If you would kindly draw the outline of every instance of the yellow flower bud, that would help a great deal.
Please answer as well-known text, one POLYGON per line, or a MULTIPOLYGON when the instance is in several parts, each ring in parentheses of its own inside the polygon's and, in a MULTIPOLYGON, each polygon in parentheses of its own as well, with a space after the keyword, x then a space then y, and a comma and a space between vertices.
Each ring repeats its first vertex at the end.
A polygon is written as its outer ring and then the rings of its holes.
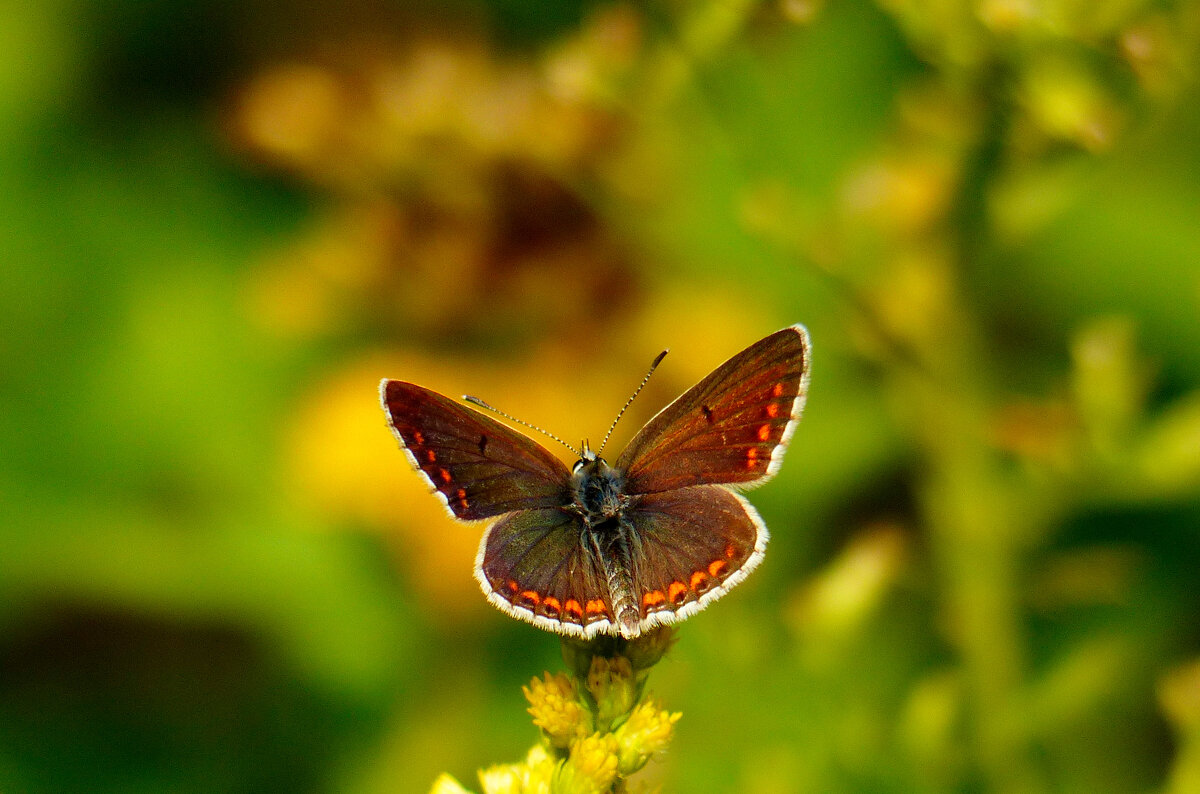
POLYGON ((512 764, 500 764, 479 771, 479 778, 484 794, 522 794, 524 787, 524 771, 522 765, 512 764))
POLYGON ((594 734, 578 740, 572 745, 569 758, 557 769, 551 789, 558 794, 601 794, 609 790, 616 779, 618 763, 616 738, 610 734, 594 734))
POLYGON ((543 679, 534 678, 528 687, 522 688, 530 706, 528 711, 533 717, 534 724, 541 728, 553 746, 563 749, 567 748, 574 739, 588 732, 590 728, 588 714, 579 702, 574 684, 566 675, 545 673, 543 679))
POLYGON ((628 719, 615 733, 618 746, 618 770, 621 775, 628 776, 640 770, 652 756, 665 750, 671 741, 675 724, 681 717, 681 713, 670 713, 660 708, 655 702, 644 702, 635 707, 628 719))
POLYGON ((471 792, 463 787, 458 781, 449 774, 444 773, 435 780, 429 794, 471 794, 471 792))
POLYGON ((537 743, 528 753, 525 760, 525 773, 524 794, 550 794, 554 776, 559 764, 558 760, 548 752, 542 743, 537 743))

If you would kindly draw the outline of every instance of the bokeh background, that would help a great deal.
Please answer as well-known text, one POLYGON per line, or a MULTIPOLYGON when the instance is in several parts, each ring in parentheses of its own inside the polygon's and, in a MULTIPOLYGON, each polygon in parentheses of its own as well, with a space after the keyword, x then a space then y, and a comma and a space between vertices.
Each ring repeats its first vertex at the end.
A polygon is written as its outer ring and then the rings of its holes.
POLYGON ((656 2, 284 2, 55 0, 4 4, 0 87, 0 792, 422 792, 444 771, 476 789, 475 769, 519 757, 536 738, 519 686, 561 663, 557 639, 489 608, 470 575, 481 527, 452 525, 397 450, 376 401, 381 376, 477 396, 571 440, 599 437, 660 348, 671 353, 616 434, 617 449, 648 416, 735 351, 786 324, 806 322, 816 344, 810 404, 779 477, 752 495, 774 536, 763 566, 732 594, 686 624, 649 687, 682 716, 671 751, 642 775, 668 792, 1200 792, 1200 90, 1200 7, 1194 2, 1031 0, 660 0, 656 2))

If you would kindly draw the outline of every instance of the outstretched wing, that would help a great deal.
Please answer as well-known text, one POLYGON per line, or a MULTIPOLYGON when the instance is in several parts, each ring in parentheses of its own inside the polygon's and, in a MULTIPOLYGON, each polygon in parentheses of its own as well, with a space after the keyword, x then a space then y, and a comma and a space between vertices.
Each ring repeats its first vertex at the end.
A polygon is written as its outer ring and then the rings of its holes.
POLYGON ((632 440, 615 465, 625 473, 627 494, 650 494, 701 484, 722 484, 745 488, 759 485, 775 474, 805 403, 810 365, 810 341, 805 327, 798 324, 774 333, 737 354, 657 414, 632 440))
POLYGON ((571 635, 588 637, 614 631, 610 593, 602 569, 602 563, 582 540, 585 529, 582 518, 576 513, 554 508, 519 512, 501 518, 489 528, 482 541, 476 563, 476 577, 489 601, 505 612, 544 629, 571 635))
POLYGON ((697 486, 637 497, 624 516, 633 527, 632 558, 634 593, 640 612, 640 632, 684 619, 720 597, 749 574, 762 558, 768 539, 767 529, 752 506, 740 495, 722 486, 697 486))
POLYGON ((405 382, 385 379, 381 384, 381 402, 393 432, 415 468, 423 475, 454 517, 465 520, 481 519, 521 510, 557 507, 570 502, 569 487, 570 475, 565 464, 531 439, 481 414, 428 389, 405 382))

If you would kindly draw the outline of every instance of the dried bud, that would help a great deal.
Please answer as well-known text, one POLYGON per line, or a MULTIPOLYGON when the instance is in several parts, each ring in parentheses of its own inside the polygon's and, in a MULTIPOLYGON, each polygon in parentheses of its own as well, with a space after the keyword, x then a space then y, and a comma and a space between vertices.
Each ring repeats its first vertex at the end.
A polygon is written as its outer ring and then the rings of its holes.
POLYGON ((596 656, 592 660, 588 674, 586 686, 596 705, 596 717, 597 727, 607 727, 616 719, 626 715, 637 701, 639 694, 639 688, 634 678, 630 660, 622 656, 611 658, 596 656))

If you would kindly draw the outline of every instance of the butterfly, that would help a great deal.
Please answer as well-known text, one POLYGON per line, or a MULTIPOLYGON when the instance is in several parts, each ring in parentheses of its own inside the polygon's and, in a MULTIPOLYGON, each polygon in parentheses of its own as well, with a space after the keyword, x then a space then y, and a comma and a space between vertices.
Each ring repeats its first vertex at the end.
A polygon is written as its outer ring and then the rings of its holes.
MULTIPOLYGON (((811 345, 806 328, 796 324, 768 336, 740 352, 664 408, 642 428, 612 465, 583 443, 577 458, 572 468, 524 434, 436 392, 404 381, 383 379, 380 401, 402 449, 454 518, 466 521, 494 519, 482 537, 474 572, 488 600, 504 612, 554 632, 588 638, 604 633, 630 638, 694 614, 741 582, 762 560, 769 532, 756 511, 739 491, 762 484, 776 473, 807 398, 811 345)), ((496 411, 480 400, 466 397, 477 405, 496 411)), ((649 372, 627 406, 650 378, 649 372)))

